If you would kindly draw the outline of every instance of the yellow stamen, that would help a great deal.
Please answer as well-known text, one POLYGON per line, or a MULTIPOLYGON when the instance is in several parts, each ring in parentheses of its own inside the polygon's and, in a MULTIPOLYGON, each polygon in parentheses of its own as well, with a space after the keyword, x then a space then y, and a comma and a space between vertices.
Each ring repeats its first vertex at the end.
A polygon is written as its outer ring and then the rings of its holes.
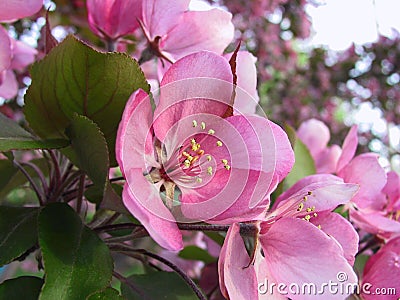
POLYGON ((230 170, 231 167, 229 165, 225 165, 224 167, 226 170, 230 170))
POLYGON ((225 165, 227 165, 228 164, 228 160, 224 159, 222 159, 221 162, 225 165))
POLYGON ((212 168, 210 165, 207 169, 207 173, 208 175, 212 175, 212 168))
POLYGON ((316 217, 319 215, 316 213, 313 214, 315 218, 316 217))
POLYGON ((195 127, 197 127, 197 121, 195 120, 192 121, 192 126, 195 127))
POLYGON ((196 143, 194 144, 192 144, 192 150, 194 151, 198 151, 200 148, 201 147, 200 144, 196 143))
POLYGON ((198 183, 202 183, 202 178, 198 177, 197 176, 196 180, 198 183))
POLYGON ((304 203, 301 202, 298 206, 297 210, 298 212, 302 211, 302 210, 304 207, 304 203))
POLYGON ((211 161, 212 160, 212 156, 211 155, 207 155, 207 161, 211 161))
POLYGON ((224 144, 222 142, 218 140, 216 143, 217 146, 220 147, 224 144))
POLYGON ((317 228, 321 230, 322 226, 321 228, 321 225, 316 226, 319 227, 317 228))
POLYGON ((310 215, 306 215, 303 219, 307 221, 308 221, 312 218, 311 217, 310 215))
POLYGON ((190 165, 190 161, 186 159, 184 162, 185 167, 189 167, 190 165))
POLYGON ((208 132, 208 134, 212 135, 216 133, 215 132, 213 129, 209 129, 208 132))
POLYGON ((198 155, 202 156, 204 154, 204 150, 200 149, 197 153, 198 155))
POLYGON ((201 122, 201 127, 203 130, 207 127, 206 126, 205 122, 201 122))

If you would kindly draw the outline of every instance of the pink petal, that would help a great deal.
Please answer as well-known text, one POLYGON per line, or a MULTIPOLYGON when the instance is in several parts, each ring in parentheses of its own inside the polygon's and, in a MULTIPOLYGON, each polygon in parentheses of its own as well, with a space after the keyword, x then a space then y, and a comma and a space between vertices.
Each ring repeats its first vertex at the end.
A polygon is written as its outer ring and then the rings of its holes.
POLYGON ((146 163, 149 163, 151 167, 157 165, 153 158, 154 152, 151 134, 152 111, 149 96, 147 93, 140 89, 132 94, 125 107, 120 124, 118 129, 116 141, 116 158, 123 174, 128 170, 135 168, 139 168, 143 170, 148 169, 146 163))
MULTIPOLYGON (((323 285, 332 282, 340 284, 338 277, 342 273, 346 274, 347 278, 342 284, 353 284, 357 283, 357 278, 352 268, 343 256, 343 251, 338 244, 315 226, 303 220, 294 218, 282 218, 274 223, 266 233, 260 236, 260 240, 264 253, 266 263, 272 276, 271 280, 276 283, 283 283, 288 287, 292 284, 298 284, 300 288, 304 284, 315 284, 319 291, 323 285)), ((301 294, 293 294, 287 287, 288 295, 291 299, 308 299, 319 298, 323 295, 323 299, 343 299, 345 295, 338 293, 332 295, 326 287, 323 294, 315 295, 307 293, 301 294)))
POLYGON ((207 11, 188 11, 183 14, 182 19, 175 27, 170 30, 166 36, 162 38, 159 49, 174 61, 187 55, 195 52, 205 50, 214 52, 218 54, 222 54, 224 50, 232 40, 234 36, 234 27, 231 21, 232 15, 229 13, 217 8, 207 11))
POLYGON ((294 153, 287 135, 281 127, 274 123, 270 121, 269 124, 272 130, 274 136, 275 144, 274 142, 275 147, 275 151, 276 165, 274 173, 274 177, 273 182, 272 189, 275 189, 276 185, 284 179, 288 174, 291 170, 294 164, 295 159, 294 157, 294 153))
MULTIPOLYGON (((247 218, 253 217, 261 213, 269 203, 268 196, 276 186, 271 184, 275 173, 280 173, 284 167, 280 163, 277 167, 278 153, 275 155, 274 150, 278 146, 268 120, 257 116, 233 116, 226 119, 219 119, 219 122, 209 125, 216 133, 212 135, 208 135, 202 139, 195 138, 200 141, 202 149, 215 160, 217 167, 212 167, 213 170, 221 169, 212 176, 205 174, 202 178, 202 184, 195 183, 183 191, 182 203, 182 210, 187 217, 215 222, 222 222, 243 221, 247 218), (221 163, 225 158, 231 170, 225 170, 221 163), (217 140, 222 141, 221 147, 217 146, 217 140)), ((172 178, 181 188, 185 182, 179 183, 179 178, 172 178)), ((204 162, 205 168, 212 163, 204 162)), ((186 124, 185 128, 189 128, 191 124, 186 124)))
POLYGON ((314 158, 317 171, 317 173, 327 173, 327 174, 336 172, 337 163, 342 151, 340 147, 337 145, 333 145, 330 147, 328 147, 319 152, 317 156, 314 158))
POLYGON ((227 233, 220 255, 218 263, 220 288, 223 295, 228 299, 258 299, 257 287, 258 285, 255 272, 253 265, 249 265, 250 261, 250 257, 247 253, 243 240, 240 235, 240 226, 235 223, 230 228, 227 233))
POLYGON ((308 176, 302 179, 285 192, 279 196, 274 205, 273 215, 278 215, 282 214, 294 216, 301 216, 307 213, 307 208, 313 208, 312 212, 331 211, 339 205, 347 203, 352 199, 358 190, 358 186, 354 184, 346 184, 337 176, 321 174, 308 176))
POLYGON ((387 173, 387 182, 383 189, 382 190, 383 193, 387 195, 389 201, 387 209, 394 210, 400 210, 400 177, 398 173, 394 171, 391 171, 387 173))
POLYGON ((398 299, 400 292, 400 263, 399 265, 400 257, 400 236, 382 247, 379 251, 368 260, 364 269, 363 282, 364 290, 362 292, 363 299, 372 300, 377 299, 394 300, 398 299), (384 288, 386 292, 386 295, 381 295, 377 296, 375 293, 378 288, 383 292, 384 288), (387 288, 391 288, 396 293, 389 295, 387 288), (367 290, 364 289, 367 286, 367 290))
POLYGON ((98 36, 114 39, 134 32, 139 26, 137 19, 141 17, 142 9, 140 0, 87 0, 88 19, 90 27, 98 36))
POLYGON ((142 6, 143 12, 143 22, 146 28, 148 36, 152 42, 156 36, 164 36, 179 23, 181 22, 182 16, 185 11, 187 11, 190 1, 191 0, 177 0, 173 1, 163 0, 143 0, 142 6))
POLYGON ((27 17, 36 13, 42 8, 43 4, 43 0, 27 0, 23 1, 19 0, 2 0, 0 3, 0 22, 8 22, 27 17))
POLYGON ((223 116, 227 110, 231 101, 232 89, 233 91, 231 70, 227 61, 222 57, 211 52, 204 51, 186 56, 171 66, 165 74, 161 83, 160 98, 159 103, 155 111, 154 126, 155 133, 160 140, 164 141, 167 131, 176 123, 187 116, 199 114, 209 114, 219 116, 223 116))
POLYGON ((10 99, 15 97, 18 93, 18 83, 15 76, 14 72, 10 70, 6 70, 5 72, 4 70, 4 76, 1 84, 0 85, 0 97, 2 97, 6 99, 10 99))
MULTIPOLYGON (((240 51, 237 53, 236 64, 237 84, 235 101, 234 103, 234 107, 238 112, 238 114, 246 114, 255 113, 259 100, 257 89, 257 72, 255 64, 257 60, 250 52, 244 51, 240 51)), ((223 56, 228 60, 232 57, 232 52, 223 56)))
POLYGON ((14 70, 23 71, 27 66, 31 64, 35 61, 35 57, 38 52, 37 50, 29 46, 22 42, 18 41, 12 40, 13 56, 11 64, 11 68, 14 70))
POLYGON ((302 123, 297 131, 297 137, 306 145, 310 152, 313 158, 321 151, 326 147, 330 139, 330 133, 328 127, 322 122, 313 118, 302 123))
MULTIPOLYGON (((1 26, 0 27, 0 73, 9 68, 11 61, 12 54, 11 49, 11 42, 8 34, 6 30, 1 26)), ((0 83, 1 85, 1 80, 0 83)))
POLYGON ((318 213, 318 217, 313 217, 310 221, 316 226, 320 225, 323 232, 327 234, 337 240, 343 249, 344 255, 350 265, 354 265, 355 257, 358 251, 358 247, 359 237, 357 233, 351 223, 340 215, 336 213, 327 212, 318 213))
POLYGON ((183 247, 182 235, 176 223, 174 218, 162 201, 159 195, 159 186, 150 183, 143 175, 142 171, 139 169, 132 169, 128 171, 127 178, 127 183, 125 184, 122 197, 124 204, 136 219, 137 218, 146 229, 152 238, 161 246, 169 250, 176 251, 181 250, 183 247))
POLYGON ((370 153, 366 153, 356 157, 337 174, 346 182, 359 184, 360 189, 353 199, 352 201, 357 204, 361 208, 372 207, 378 210, 382 208, 384 204, 384 198, 381 192, 386 183, 386 174, 384 170, 380 165, 377 158, 377 155, 370 153))
POLYGON ((337 166, 337 172, 339 173, 341 169, 349 163, 354 156, 358 145, 358 141, 357 130, 358 129, 357 125, 353 125, 355 126, 352 126, 344 141, 342 148, 342 153, 339 159, 337 166))
POLYGON ((350 210, 350 214, 351 220, 357 227, 369 233, 378 235, 382 237, 387 238, 395 234, 400 234, 400 222, 390 219, 384 215, 386 213, 379 211, 371 211, 360 209, 356 210, 350 210))

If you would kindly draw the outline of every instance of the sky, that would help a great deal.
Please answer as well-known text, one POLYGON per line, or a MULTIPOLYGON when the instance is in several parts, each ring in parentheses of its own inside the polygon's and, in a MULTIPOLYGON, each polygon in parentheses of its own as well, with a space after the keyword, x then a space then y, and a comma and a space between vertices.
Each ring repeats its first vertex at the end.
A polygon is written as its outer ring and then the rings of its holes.
POLYGON ((334 50, 343 50, 349 47, 353 41, 358 44, 373 42, 377 39, 378 32, 387 36, 392 36, 392 28, 396 28, 400 32, 400 20, 399 16, 400 10, 400 0, 326 0, 318 2, 326 3, 318 7, 308 6, 307 11, 312 20, 315 33, 311 41, 314 45, 327 45, 334 50))

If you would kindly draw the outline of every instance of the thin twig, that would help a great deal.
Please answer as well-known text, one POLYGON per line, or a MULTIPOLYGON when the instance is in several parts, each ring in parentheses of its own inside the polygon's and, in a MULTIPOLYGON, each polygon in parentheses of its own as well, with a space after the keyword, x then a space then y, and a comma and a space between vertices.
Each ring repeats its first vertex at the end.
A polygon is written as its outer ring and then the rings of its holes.
POLYGON ((84 192, 85 179, 86 175, 84 174, 82 174, 79 179, 79 186, 78 190, 77 205, 76 210, 77 214, 80 214, 82 205, 83 198, 84 192))
POLYGON ((30 162, 22 162, 21 165, 24 165, 29 167, 36 173, 40 180, 44 191, 44 194, 47 195, 48 189, 48 185, 46 181, 46 179, 43 173, 40 169, 39 167, 34 164, 30 162))
POLYGON ((53 150, 48 150, 51 159, 53 163, 54 170, 55 184, 58 186, 61 182, 61 175, 58 161, 56 156, 55 155, 53 150))
POLYGON ((200 300, 207 300, 207 299, 203 292, 191 278, 181 269, 173 263, 162 257, 156 254, 147 251, 143 249, 136 249, 129 246, 125 244, 112 244, 114 245, 109 245, 110 249, 121 253, 132 252, 139 253, 157 260, 170 268, 178 274, 192 289, 200 300))
POLYGON ((145 296, 141 290, 133 284, 133 283, 123 276, 115 271, 113 271, 113 276, 128 286, 138 294, 143 297, 145 296))
POLYGON ((26 177, 34 191, 38 198, 38 200, 40 204, 40 206, 43 206, 45 203, 45 196, 43 192, 44 191, 41 191, 33 179, 29 174, 18 162, 14 160, 13 163, 24 175, 26 177))

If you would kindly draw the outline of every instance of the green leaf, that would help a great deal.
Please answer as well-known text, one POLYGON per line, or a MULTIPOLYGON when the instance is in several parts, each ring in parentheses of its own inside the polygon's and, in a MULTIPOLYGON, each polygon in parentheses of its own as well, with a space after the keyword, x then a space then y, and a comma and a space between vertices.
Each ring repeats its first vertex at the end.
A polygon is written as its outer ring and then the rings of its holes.
POLYGON ((1 159, 0 162, 0 190, 1 192, 3 188, 5 188, 12 178, 17 172, 18 171, 17 168, 14 167, 12 162, 9 160, 1 159))
POLYGON ((179 257, 190 260, 197 260, 202 261, 206 263, 211 263, 216 261, 217 259, 209 254, 208 251, 205 250, 196 246, 190 245, 191 246, 187 246, 179 253, 179 257))
POLYGON ((284 190, 286 190, 299 180, 305 177, 316 173, 316 169, 314 161, 307 147, 298 138, 294 136, 295 132, 291 127, 286 127, 287 131, 294 149, 295 159, 295 163, 291 171, 285 179, 283 183, 284 190))
POLYGON ((0 286, 0 300, 16 300, 20 299, 27 300, 37 300, 42 286, 43 284, 43 280, 37 277, 29 276, 20 277, 4 281, 0 286))
MULTIPOLYGON (((58 45, 42 60, 34 64, 31 69, 32 83, 26 94, 24 112, 29 125, 42 138, 66 138, 64 133, 75 113, 86 116, 97 124, 105 135, 109 148, 114 150, 117 130, 125 105, 130 95, 139 88, 149 92, 149 86, 137 62, 128 55, 121 53, 100 53, 72 36, 68 36, 65 40, 58 45)), ((114 155, 111 155, 111 163, 115 165, 114 155)))
POLYGON ((67 204, 59 203, 55 203, 47 206, 43 209, 39 215, 39 242, 42 252, 46 277, 44 286, 39 299, 43 300, 84 299, 91 294, 109 286, 111 280, 113 267, 113 262, 108 248, 95 233, 83 224, 79 216, 67 204))
POLYGON ((36 208, 12 207, 0 206, 0 266, 5 265, 21 255, 34 246, 37 242, 37 215, 40 209, 36 208))
POLYGON ((72 151, 63 152, 69 157, 71 161, 87 174, 94 184, 94 189, 96 189, 98 193, 102 193, 104 200, 103 207, 121 212, 126 214, 126 210, 122 203, 121 199, 114 191, 108 179, 109 163, 108 148, 103 134, 97 125, 92 121, 86 117, 75 114, 71 121, 71 125, 66 130, 66 135, 70 138, 72 151))
POLYGON ((106 288, 105 290, 96 292, 85 299, 90 300, 121 300, 126 299, 120 295, 118 291, 112 288, 106 288))
POLYGON ((121 285, 122 295, 126 297, 129 300, 152 300, 156 299, 173 300, 197 300, 198 298, 190 287, 174 272, 152 272, 152 273, 137 275, 133 275, 128 278, 130 284, 122 283, 121 285))
POLYGON ((1 113, 0 114, 0 151, 20 150, 35 149, 49 149, 66 147, 69 143, 66 139, 56 139, 40 140, 35 137, 27 131, 21 127, 14 121, 8 118, 1 113))

